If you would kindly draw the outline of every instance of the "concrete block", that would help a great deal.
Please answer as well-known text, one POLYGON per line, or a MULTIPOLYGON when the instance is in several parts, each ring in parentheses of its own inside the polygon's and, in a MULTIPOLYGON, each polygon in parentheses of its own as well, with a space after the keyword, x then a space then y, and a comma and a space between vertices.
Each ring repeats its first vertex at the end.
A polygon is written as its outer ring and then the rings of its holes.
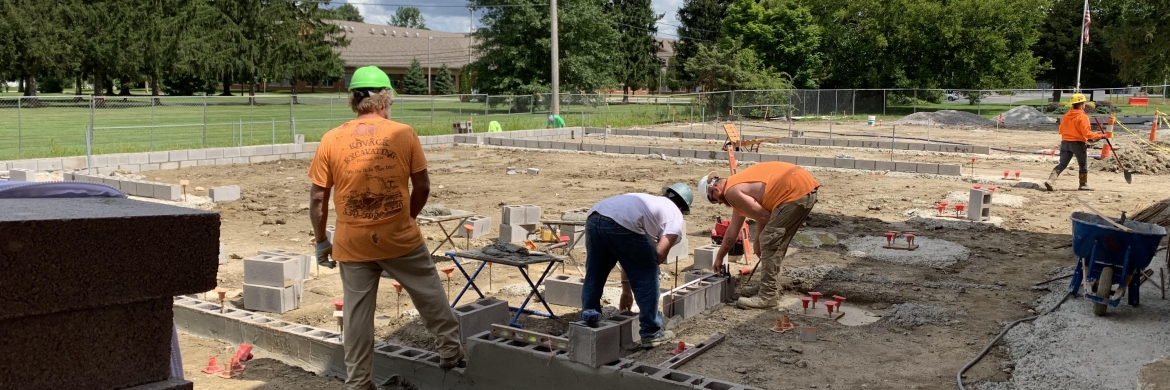
POLYGON ((133 164, 123 164, 118 166, 117 165, 117 170, 122 170, 128 172, 135 173, 142 172, 141 165, 133 164))
POLYGON ((604 146, 606 154, 607 153, 620 153, 621 147, 618 145, 606 145, 604 146))
POLYGON ((974 221, 984 221, 990 219, 990 211, 992 204, 992 191, 984 189, 971 189, 969 194, 968 211, 968 219, 974 221))
POLYGON ((528 204, 529 205, 523 205, 526 215, 525 224, 539 224, 542 214, 542 210, 540 206, 528 204))
POLYGON ((871 160, 856 160, 854 169, 871 170, 876 170, 876 162, 871 160))
POLYGON ((580 277, 558 274, 554 274, 547 277, 544 282, 545 289, 544 296, 547 303, 570 307, 578 308, 582 307, 582 292, 584 279, 580 277))
POLYGON ((814 146, 820 146, 822 143, 822 139, 818 138, 804 138, 805 142, 805 145, 814 146))
POLYGON ((155 171, 159 170, 160 164, 142 164, 140 167, 141 171, 144 172, 151 171, 155 171))
POLYGON ((893 149, 898 150, 905 150, 909 149, 909 144, 905 142, 893 142, 893 149))
MULTIPOLYGON (((139 181, 127 180, 121 180, 119 183, 119 189, 124 193, 131 196, 141 196, 138 189, 139 181)), ((153 189, 151 186, 151 190, 153 194, 153 189)))
POLYGON ((822 167, 830 168, 835 167, 835 158, 829 157, 815 157, 815 166, 822 167))
POLYGON ((907 150, 917 151, 921 151, 925 150, 925 144, 919 143, 908 143, 907 146, 907 150))
POLYGON ((236 158, 232 158, 232 164, 249 164, 250 162, 249 157, 234 157, 236 158))
POLYGON ((182 194, 182 187, 176 184, 167 184, 157 183, 154 185, 153 198, 162 200, 175 201, 181 200, 182 194))
POLYGON ((761 157, 759 153, 747 152, 742 152, 740 153, 736 153, 737 160, 745 162, 761 162, 761 157))
POLYGON ((242 148, 237 147, 229 147, 223 149, 223 158, 230 158, 247 157, 242 154, 242 148))
POLYGON ((277 256, 290 257, 297 261, 300 274, 297 276, 302 280, 310 279, 311 266, 313 263, 311 258, 309 255, 278 249, 271 249, 269 250, 261 250, 257 252, 257 256, 277 256))
POLYGON ((682 289, 663 298, 662 306, 666 317, 680 317, 685 320, 698 316, 704 309, 706 298, 696 287, 688 287, 682 289), (670 314, 665 313, 667 307, 670 307, 670 314))
POLYGON ((538 148, 539 146, 539 141, 532 139, 528 139, 523 141, 524 147, 529 148, 538 148))
POLYGON ((990 154, 991 150, 991 146, 973 146, 973 148, 972 153, 981 154, 990 154))
POLYGON ((111 174, 117 170, 118 170, 118 168, 112 167, 102 167, 97 169, 97 172, 102 175, 107 175, 111 174))
POLYGON ((105 184, 121 191, 121 183, 118 179, 110 177, 103 177, 103 184, 105 184))
POLYGON ((917 172, 917 164, 908 162, 895 162, 895 171, 898 172, 913 173, 917 172))
POLYGON ((800 137, 793 137, 795 138, 790 138, 791 142, 791 144, 798 145, 806 145, 808 141, 807 140, 806 138, 800 137))
POLYGON ((836 158, 834 161, 834 165, 833 167, 837 168, 854 169, 856 165, 856 159, 836 158))
MULTIPOLYGON (((250 310, 262 311, 281 314, 297 308, 300 297, 297 293, 298 289, 297 286, 281 287, 275 287, 255 285, 245 283, 243 286, 244 303, 245 309, 250 310)), ((296 282, 299 284, 304 282, 296 282)))
POLYGON ((219 166, 228 165, 232 165, 232 158, 218 158, 213 161, 215 161, 215 165, 219 166))
POLYGON ((203 149, 206 151, 204 159, 211 159, 222 158, 226 157, 225 154, 225 150, 221 148, 214 148, 210 149, 203 149))
POLYGON ((517 225, 527 224, 527 210, 522 205, 507 205, 501 207, 501 213, 502 217, 501 220, 502 224, 517 225))
MULTIPOLYGON (((208 149, 194 149, 186 151, 186 157, 180 160, 201 160, 209 158, 207 155, 208 149)), ((172 155, 172 161, 177 161, 173 158, 176 156, 172 155)))
POLYGON ((198 166, 198 164, 196 160, 186 160, 178 163, 180 169, 187 168, 189 168, 198 166))
POLYGON ((159 165, 159 169, 162 170, 170 170, 179 169, 180 167, 180 163, 178 162, 168 162, 164 163, 160 163, 159 165))
POLYGON ((530 231, 521 225, 517 225, 499 224, 499 230, 498 241, 504 242, 515 243, 522 242, 526 240, 530 231))
POLYGON ((629 146, 623 145, 619 147, 619 153, 624 154, 634 154, 635 152, 635 147, 633 146, 629 146))
POLYGON ((486 235, 490 233, 491 219, 485 216, 474 216, 466 219, 466 221, 457 228, 456 236, 461 237, 467 237, 468 234, 464 225, 472 225, 473 229, 470 238, 478 238, 486 235))
POLYGON ((816 166, 816 157, 806 156, 797 156, 796 164, 802 166, 816 166))
POLYGON ((9 181, 18 182, 36 182, 36 172, 31 170, 19 169, 11 169, 9 172, 9 181))
POLYGON ((149 152, 148 155, 148 163, 161 163, 169 161, 169 152, 149 152))
POLYGON ((239 186, 231 185, 233 186, 211 187, 209 190, 209 196, 213 202, 226 202, 240 200, 241 194, 239 186))
POLYGON ((551 141, 543 140, 539 140, 537 143, 537 147, 543 149, 550 149, 552 148, 551 141))
POLYGON ((712 244, 708 244, 694 250, 694 261, 692 269, 712 269, 717 252, 720 246, 712 244))
POLYGON ((266 156, 251 156, 247 158, 248 163, 253 164, 260 163, 268 161, 266 156))
POLYGON ((169 151, 167 157, 169 162, 176 162, 185 160, 189 159, 189 152, 186 150, 178 150, 176 151, 169 151))
POLYGON ((301 259, 297 257, 274 255, 258 255, 243 260, 244 272, 244 283, 257 286, 278 287, 289 287, 304 280, 304 273, 301 259))
POLYGON ((780 157, 779 155, 769 154, 760 154, 760 162, 780 161, 780 157))
POLYGON ((875 170, 880 171, 895 171, 896 167, 895 162, 891 161, 875 161, 875 170))
POLYGON ((942 175, 960 176, 962 173, 962 165, 946 164, 939 164, 939 174, 942 175))
POLYGON ((844 139, 833 139, 832 142, 832 146, 837 147, 848 147, 849 145, 849 141, 844 139))
POLYGON ((620 348, 623 350, 630 348, 641 342, 639 314, 628 311, 624 311, 610 317, 607 320, 618 324, 620 335, 620 348))
POLYGON ((493 324, 508 324, 510 318, 508 302, 493 298, 485 298, 453 309, 459 325, 460 335, 460 340, 465 343, 467 338, 486 331, 490 333, 493 324))
POLYGON ((569 327, 569 341, 570 345, 569 356, 570 360, 596 368, 606 364, 620 360, 620 354, 621 332, 618 323, 602 320, 596 328, 591 328, 579 323, 572 323, 569 327))
POLYGON ((61 170, 63 165, 61 159, 40 159, 36 160, 37 164, 36 170, 41 171, 52 171, 61 170))
POLYGON ((307 142, 302 144, 302 152, 316 152, 318 148, 319 144, 319 142, 307 142))
POLYGON ((923 149, 923 150, 928 151, 932 151, 937 152, 941 151, 941 146, 943 145, 935 144, 924 144, 923 149))
POLYGON ((585 245, 585 226, 567 225, 559 226, 558 232, 560 236, 568 236, 571 243, 574 243, 570 249, 584 249, 585 245))
POLYGON ((83 169, 87 168, 87 159, 83 155, 78 157, 68 157, 60 159, 61 163, 61 169, 76 170, 83 169))
POLYGON ((920 173, 939 174, 939 164, 921 163, 916 163, 916 172, 920 173))
MULTIPOLYGON (((689 245, 686 233, 684 233, 680 238, 679 242, 672 246, 668 252, 666 264, 671 264, 677 261, 685 260, 689 258, 689 245)), ((683 232, 686 232, 685 225, 684 226, 683 232)))
POLYGON ((793 164, 797 164, 798 160, 798 156, 779 155, 778 157, 778 161, 785 162, 793 164))

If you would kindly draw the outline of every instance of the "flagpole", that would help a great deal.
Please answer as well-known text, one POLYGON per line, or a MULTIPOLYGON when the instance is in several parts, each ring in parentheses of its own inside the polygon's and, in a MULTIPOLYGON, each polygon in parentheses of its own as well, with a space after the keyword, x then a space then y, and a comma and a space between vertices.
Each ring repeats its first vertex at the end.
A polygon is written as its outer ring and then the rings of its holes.
POLYGON ((1083 56, 1083 52, 1085 40, 1085 15, 1089 12, 1088 7, 1088 0, 1085 0, 1084 5, 1084 11, 1081 16, 1082 16, 1082 26, 1080 40, 1080 51, 1078 60, 1078 64, 1076 84, 1076 88, 1074 92, 1081 92, 1080 84, 1082 69, 1083 56))

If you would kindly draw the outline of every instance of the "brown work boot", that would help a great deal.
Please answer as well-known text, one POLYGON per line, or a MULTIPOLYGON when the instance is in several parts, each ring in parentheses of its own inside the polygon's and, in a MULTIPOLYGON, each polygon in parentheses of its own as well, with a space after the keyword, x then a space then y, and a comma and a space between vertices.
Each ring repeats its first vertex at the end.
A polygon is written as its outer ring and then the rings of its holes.
POLYGON ((749 297, 754 296, 758 294, 760 290, 760 285, 748 285, 742 287, 740 291, 740 296, 745 297, 749 297))
POLYGON ((1080 184, 1078 190, 1085 191, 1093 191, 1093 187, 1092 189, 1087 183, 1087 179, 1088 175, 1087 173, 1080 173, 1079 176, 1079 180, 1080 184))
POLYGON ((441 358, 439 364, 440 368, 445 369, 450 369, 458 367, 463 363, 464 358, 464 354, 461 349, 457 354, 449 358, 441 358))
POLYGON ((747 297, 739 298, 737 302, 737 306, 743 309, 771 309, 776 307, 779 302, 775 299, 766 299, 760 296, 756 296, 752 297, 747 297))
POLYGON ((1053 170, 1048 178, 1044 183, 1044 185, 1048 191, 1054 191, 1055 182, 1061 173, 1061 171, 1053 170))

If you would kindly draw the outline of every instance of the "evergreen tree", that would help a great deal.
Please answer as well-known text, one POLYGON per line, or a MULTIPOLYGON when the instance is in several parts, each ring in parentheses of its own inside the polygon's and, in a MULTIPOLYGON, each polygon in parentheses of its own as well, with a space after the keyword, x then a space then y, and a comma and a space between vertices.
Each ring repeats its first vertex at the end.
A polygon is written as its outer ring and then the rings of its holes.
POLYGON ((657 32, 657 23, 663 15, 655 14, 651 6, 651 0, 613 0, 612 5, 620 38, 616 55, 620 65, 616 70, 617 81, 622 84, 623 96, 622 103, 628 103, 630 91, 656 84, 661 68, 661 64, 657 56, 657 43, 654 36, 657 32))
POLYGON ((428 93, 426 76, 418 60, 416 59, 411 62, 404 79, 402 88, 405 94, 410 95, 424 95, 428 93))
POLYGON ((453 77, 450 71, 445 63, 443 63, 438 70, 438 72, 433 82, 433 88, 435 93, 439 95, 451 95, 455 93, 455 87, 453 77))
POLYGON ((729 0, 684 0, 683 4, 678 11, 677 15, 680 25, 677 30, 679 39, 674 46, 675 57, 671 58, 668 71, 671 76, 672 88, 677 87, 688 88, 697 86, 696 76, 686 71, 684 64, 698 53, 698 44, 715 45, 722 36, 722 28, 723 20, 726 16, 728 7, 733 1, 729 0))

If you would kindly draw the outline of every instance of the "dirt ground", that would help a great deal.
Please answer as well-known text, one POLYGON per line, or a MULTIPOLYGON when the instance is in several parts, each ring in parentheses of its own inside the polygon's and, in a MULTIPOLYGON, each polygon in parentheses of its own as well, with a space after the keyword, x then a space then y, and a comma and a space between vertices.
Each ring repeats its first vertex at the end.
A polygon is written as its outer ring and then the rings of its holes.
MULTIPOLYGON (((692 345, 720 332, 729 336, 725 342, 679 369, 689 372, 764 388, 927 389, 954 388, 954 375, 999 331, 1001 323, 1033 315, 1032 302, 1046 291, 1032 290, 1032 284, 1048 279, 1053 269, 1074 264, 1069 249, 1052 249, 1070 241, 1068 215, 1084 209, 1073 197, 1078 196, 1107 215, 1134 212, 1164 197, 1170 176, 1137 176, 1127 185, 1119 174, 1092 170, 1090 182, 1098 191, 1078 193, 1072 166, 1053 193, 1001 186, 997 193, 1026 197, 1023 208, 994 207, 991 214, 1005 219, 1001 228, 982 230, 938 229, 925 231, 906 223, 908 209, 929 209, 951 191, 966 191, 972 184, 953 178, 926 178, 870 172, 810 169, 822 185, 818 202, 805 228, 844 238, 879 235, 888 230, 919 230, 918 236, 958 243, 970 250, 970 257, 940 269, 888 263, 852 256, 842 244, 790 248, 784 269, 832 265, 855 277, 800 280, 784 279, 789 299, 809 290, 846 296, 849 302, 878 316, 902 302, 942 307, 952 321, 914 326, 888 320, 853 328, 818 317, 792 316, 797 327, 816 326, 820 341, 802 344, 797 333, 771 333, 780 311, 745 311, 730 306, 685 323, 676 330, 680 340, 692 345)), ((727 174, 727 163, 664 160, 660 158, 514 150, 486 147, 463 146, 428 151, 432 189, 430 203, 486 215, 498 225, 501 205, 532 204, 543 206, 544 219, 555 219, 564 211, 591 205, 604 197, 629 192, 660 192, 661 186, 680 181, 694 186, 698 178, 713 169, 727 174), (541 168, 540 175, 504 175, 508 166, 541 168)), ((206 195, 202 188, 239 184, 244 199, 212 207, 223 215, 222 238, 231 259, 219 268, 219 285, 230 289, 231 305, 242 306, 242 260, 266 248, 312 253, 312 237, 308 217, 308 161, 282 161, 271 163, 147 172, 148 179, 168 182, 189 179, 196 195, 206 195)), ((250 377, 232 383, 197 372, 210 354, 226 356, 224 343, 184 336, 181 341, 188 377, 199 388, 341 388, 339 380, 317 376, 259 356, 250 377)), ((982 131, 898 126, 898 135, 922 137, 1032 150, 1054 147, 1060 140, 1054 129, 982 131)), ((335 327, 331 302, 342 297, 338 271, 314 268, 301 307, 279 318, 329 329, 335 327)), ((384 283, 378 298, 378 313, 391 318, 376 328, 381 339, 429 349, 433 340, 419 323, 397 316, 412 307, 407 296, 399 300, 389 283, 384 283)), ((1023 170, 1022 177, 1042 181, 1056 161, 996 152, 989 156, 977 156, 976 178, 998 179, 1004 170, 1023 170)), ((728 217, 729 209, 697 201, 687 220, 690 250, 709 243, 709 231, 717 216, 728 217)), ((889 153, 846 148, 765 146, 763 152, 833 157, 845 153, 860 159, 891 158, 889 153)), ((967 373, 965 383, 1008 380, 1011 369, 1000 369, 1006 355, 996 351, 967 373)), ((718 150, 720 144, 639 137, 612 137, 587 141, 718 150)), ((559 320, 521 316, 526 329, 561 334, 578 311, 553 305, 559 320)), ((500 292, 503 287, 524 282, 516 271, 494 266, 489 293, 517 305, 525 298, 500 292)), ((903 152, 892 156, 898 161, 970 164, 970 155, 903 152)), ((746 134, 786 136, 786 124, 758 123, 742 127, 746 134)), ((631 354, 627 357, 656 364, 669 358, 669 346, 631 354)), ((834 135, 885 132, 892 128, 834 125, 834 135)), ((801 124, 808 136, 827 137, 827 123, 801 124)), ((422 227, 432 250, 443 236, 436 226, 422 227)), ((665 266, 662 285, 669 288, 675 283, 674 266, 665 266)), ((469 242, 473 249, 489 244, 498 230, 494 226, 490 235, 469 242)), ((457 271, 451 282, 452 295, 463 285, 457 271)), ((438 267, 450 266, 450 258, 436 258, 438 267)), ((679 273, 689 269, 690 260, 679 263, 679 273)), ((476 284, 486 290, 488 277, 481 277, 476 284)), ((466 246, 464 239, 455 239, 459 250, 466 246)), ((578 276, 572 264, 564 272, 578 276)), ((583 250, 573 255, 583 261, 583 250)), ((675 126, 685 132, 691 125, 675 126)))

